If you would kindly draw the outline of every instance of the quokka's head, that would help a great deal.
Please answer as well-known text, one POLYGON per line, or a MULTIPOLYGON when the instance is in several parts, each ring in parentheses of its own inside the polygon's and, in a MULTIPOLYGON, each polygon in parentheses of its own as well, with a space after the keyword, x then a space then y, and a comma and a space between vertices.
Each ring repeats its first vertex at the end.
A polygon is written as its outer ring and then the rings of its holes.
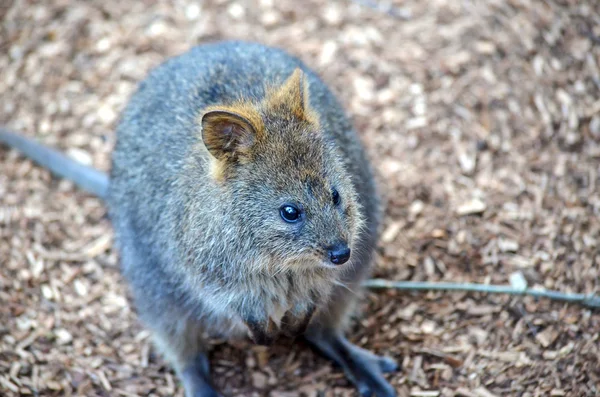
POLYGON ((356 191, 344 166, 341 154, 331 139, 332 134, 325 132, 317 114, 310 106, 308 81, 301 69, 296 69, 281 85, 269 88, 264 99, 258 102, 245 101, 204 109, 200 117, 203 143, 211 155, 211 176, 222 189, 231 218, 242 238, 248 238, 254 249, 258 249, 270 258, 270 267, 276 266, 276 270, 318 267, 339 267, 351 260, 356 238, 362 222, 356 191))

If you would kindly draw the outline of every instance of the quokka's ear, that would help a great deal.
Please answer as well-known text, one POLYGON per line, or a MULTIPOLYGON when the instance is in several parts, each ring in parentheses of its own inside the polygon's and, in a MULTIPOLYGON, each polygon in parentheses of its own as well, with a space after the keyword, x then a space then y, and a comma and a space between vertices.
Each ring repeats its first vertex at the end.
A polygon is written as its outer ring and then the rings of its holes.
POLYGON ((305 74, 300 68, 296 68, 292 74, 278 87, 272 90, 266 97, 266 105, 268 109, 275 111, 287 111, 300 120, 304 120, 314 122, 315 120, 314 112, 310 109, 309 102, 309 92, 308 81, 305 74))
POLYGON ((258 114, 247 114, 249 111, 236 111, 235 107, 209 108, 201 117, 202 137, 204 144, 208 150, 217 160, 234 161, 248 154, 253 145, 262 131, 262 122, 258 114))

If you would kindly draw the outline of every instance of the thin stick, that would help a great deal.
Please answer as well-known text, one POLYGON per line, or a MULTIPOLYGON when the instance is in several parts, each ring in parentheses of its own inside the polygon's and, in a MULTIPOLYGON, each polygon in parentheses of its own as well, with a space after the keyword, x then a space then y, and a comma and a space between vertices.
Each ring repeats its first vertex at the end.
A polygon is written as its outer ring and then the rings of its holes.
POLYGON ((405 8, 399 8, 394 6, 390 4, 381 4, 374 0, 351 0, 362 6, 370 8, 376 11, 384 13, 392 17, 404 20, 410 19, 412 15, 409 9, 405 8))
POLYGON ((383 289, 413 290, 430 291, 451 291, 474 292, 532 296, 538 298, 546 298, 554 300, 574 303, 578 303, 584 306, 592 308, 600 308, 600 297, 593 294, 582 294, 562 293, 558 291, 546 290, 542 290, 527 288, 522 289, 514 288, 508 285, 489 285, 468 283, 426 282, 393 281, 382 279, 372 279, 364 281, 363 285, 367 288, 376 290, 383 289))

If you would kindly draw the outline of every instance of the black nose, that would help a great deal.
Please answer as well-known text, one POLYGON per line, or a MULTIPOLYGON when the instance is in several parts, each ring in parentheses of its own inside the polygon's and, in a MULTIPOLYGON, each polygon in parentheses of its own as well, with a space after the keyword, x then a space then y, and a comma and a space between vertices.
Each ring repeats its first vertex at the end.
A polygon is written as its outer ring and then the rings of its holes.
POLYGON ((328 253, 329 251, 329 258, 332 263, 338 265, 344 264, 349 260, 351 252, 350 248, 344 243, 339 243, 329 248, 328 253))

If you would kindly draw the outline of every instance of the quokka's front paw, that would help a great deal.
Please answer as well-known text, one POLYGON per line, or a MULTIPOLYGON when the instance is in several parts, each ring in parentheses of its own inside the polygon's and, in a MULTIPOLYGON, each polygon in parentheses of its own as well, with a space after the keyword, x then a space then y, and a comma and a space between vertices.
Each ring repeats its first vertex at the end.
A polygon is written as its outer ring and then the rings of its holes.
POLYGON ((256 344, 261 345, 271 345, 278 337, 280 333, 279 328, 273 320, 269 317, 267 321, 259 321, 255 319, 248 319, 244 321, 249 330, 250 337, 256 344))

